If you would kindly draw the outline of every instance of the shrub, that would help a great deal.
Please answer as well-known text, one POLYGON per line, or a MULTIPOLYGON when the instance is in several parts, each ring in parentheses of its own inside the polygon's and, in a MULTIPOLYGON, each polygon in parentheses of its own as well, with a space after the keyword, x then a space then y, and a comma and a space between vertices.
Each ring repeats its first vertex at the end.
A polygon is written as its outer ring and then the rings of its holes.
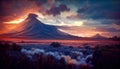
POLYGON ((93 54, 93 62, 95 66, 96 69, 119 69, 120 67, 119 68, 119 63, 120 53, 119 55, 120 51, 120 48, 119 50, 116 46, 112 45, 114 46, 101 46, 96 48, 93 54))
POLYGON ((50 45, 50 46, 55 47, 60 47, 62 45, 58 42, 52 42, 50 45))

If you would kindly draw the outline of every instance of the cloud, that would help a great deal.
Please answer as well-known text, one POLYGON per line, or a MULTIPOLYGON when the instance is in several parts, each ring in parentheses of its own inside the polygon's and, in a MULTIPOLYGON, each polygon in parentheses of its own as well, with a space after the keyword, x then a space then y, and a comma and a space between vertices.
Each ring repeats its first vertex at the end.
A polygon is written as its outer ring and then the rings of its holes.
MULTIPOLYGON (((93 19, 114 19, 119 20, 120 18, 119 14, 120 16, 120 12, 112 11, 108 10, 102 11, 96 10, 96 12, 91 13, 90 17, 93 19), (98 14, 98 12, 99 12, 99 13, 98 14)), ((102 10, 102 9, 101 8, 101 10, 102 10)))
POLYGON ((113 23, 112 26, 114 28, 117 30, 119 30, 120 33, 120 25, 113 23))
POLYGON ((82 17, 80 15, 76 14, 72 14, 66 17, 68 19, 80 19, 82 17))
POLYGON ((39 6, 46 4, 48 1, 49 0, 30 0, 34 2, 39 6))
POLYGON ((98 26, 95 30, 97 31, 106 32, 120 32, 120 27, 119 30, 111 27, 105 26, 107 27, 99 27, 98 29, 98 26))
POLYGON ((86 2, 82 7, 82 5, 78 8, 77 12, 80 16, 80 14, 85 14, 83 15, 87 18, 98 19, 120 19, 120 15, 119 17, 120 13, 120 8, 119 7, 120 1, 115 1, 117 2, 113 1, 103 1, 105 2, 101 1, 90 1, 86 2))
POLYGON ((96 31, 103 32, 119 32, 120 30, 119 28, 120 26, 116 24, 117 23, 118 23, 120 21, 117 21, 117 22, 116 21, 116 20, 106 19, 95 19, 97 20, 89 19, 91 20, 87 20, 84 22, 84 26, 94 27, 91 29, 96 31), (115 24, 112 22, 116 22, 115 24))
POLYGON ((39 8, 41 8, 41 6, 38 7, 35 2, 26 0, 4 0, 0 1, 0 11, 1 9, 0 16, 0 21, 6 22, 4 21, 9 21, 22 17, 26 15, 30 12, 33 12, 38 11, 39 8))
POLYGON ((0 24, 0 30, 3 30, 3 26, 4 26, 1 22, 0 24))
POLYGON ((80 13, 86 13, 84 12, 88 11, 88 7, 87 6, 83 6, 83 7, 78 9, 77 12, 80 13))
POLYGON ((47 14, 52 15, 54 16, 59 15, 62 13, 60 12, 69 11, 70 11, 70 7, 69 9, 66 5, 62 4, 58 6, 59 7, 54 6, 50 8, 50 9, 46 11, 47 14))
POLYGON ((105 13, 106 17, 106 18, 113 19, 120 19, 120 12, 110 12, 108 11, 105 13))
POLYGON ((91 26, 99 27, 100 26, 107 26, 105 25, 109 26, 114 22, 116 22, 116 20, 110 19, 86 19, 86 22, 85 20, 84 25, 91 26))
POLYGON ((7 24, 0 23, 0 34, 2 34, 7 32, 16 27, 16 25, 12 24, 11 25, 7 24))
MULTIPOLYGON (((1 0, 0 3, 0 11, 1 9, 0 14, 0 21, 2 21, 6 20, 5 16, 11 15, 10 12, 12 11, 11 8, 10 2, 12 4, 14 3, 11 1, 7 1, 1 0), (9 3, 8 4, 8 2, 9 2, 9 3), (7 5, 7 6, 6 7, 6 5, 7 5), (8 13, 8 11, 9 11, 9 12, 8 13)), ((10 19, 11 19, 11 18, 10 17, 10 19)))

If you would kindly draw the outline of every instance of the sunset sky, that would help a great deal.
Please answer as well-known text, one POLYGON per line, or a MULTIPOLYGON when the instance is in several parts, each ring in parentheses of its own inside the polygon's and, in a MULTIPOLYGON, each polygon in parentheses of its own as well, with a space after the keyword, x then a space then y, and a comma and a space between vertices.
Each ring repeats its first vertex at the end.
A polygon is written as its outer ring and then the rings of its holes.
POLYGON ((0 34, 7 31, 8 31, 15 27, 14 26, 23 21, 27 17, 29 13, 34 13, 38 15, 38 20, 42 21, 44 23, 57 26, 59 30, 66 32, 73 35, 85 37, 89 37, 99 33, 100 34, 107 37, 116 36, 120 36, 120 0, 0 0, 0 34))

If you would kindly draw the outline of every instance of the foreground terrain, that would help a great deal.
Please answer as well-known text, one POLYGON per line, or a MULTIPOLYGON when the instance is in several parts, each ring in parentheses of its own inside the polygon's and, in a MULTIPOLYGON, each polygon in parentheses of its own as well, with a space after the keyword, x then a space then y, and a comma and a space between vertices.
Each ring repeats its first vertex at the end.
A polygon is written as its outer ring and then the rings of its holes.
POLYGON ((88 45, 87 44, 82 47, 62 46, 60 43, 56 42, 52 42, 49 46, 35 46, 30 44, 27 45, 27 44, 23 45, 17 44, 13 42, 7 41, 0 41, 0 69, 119 69, 119 65, 120 51, 120 45, 111 45, 97 46, 93 48, 92 48, 88 45))

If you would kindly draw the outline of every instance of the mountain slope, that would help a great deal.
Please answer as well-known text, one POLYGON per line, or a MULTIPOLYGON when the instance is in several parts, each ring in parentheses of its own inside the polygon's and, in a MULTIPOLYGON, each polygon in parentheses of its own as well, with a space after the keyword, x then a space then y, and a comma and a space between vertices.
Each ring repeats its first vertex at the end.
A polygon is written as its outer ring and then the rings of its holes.
POLYGON ((29 14, 28 18, 27 18, 22 22, 19 24, 18 24, 16 28, 10 31, 6 34, 3 34, 10 37, 26 38, 41 39, 66 39, 73 38, 77 38, 77 37, 69 35, 69 34, 59 31, 55 26, 45 24, 38 20, 37 19, 36 17, 38 16, 34 14, 29 14))

